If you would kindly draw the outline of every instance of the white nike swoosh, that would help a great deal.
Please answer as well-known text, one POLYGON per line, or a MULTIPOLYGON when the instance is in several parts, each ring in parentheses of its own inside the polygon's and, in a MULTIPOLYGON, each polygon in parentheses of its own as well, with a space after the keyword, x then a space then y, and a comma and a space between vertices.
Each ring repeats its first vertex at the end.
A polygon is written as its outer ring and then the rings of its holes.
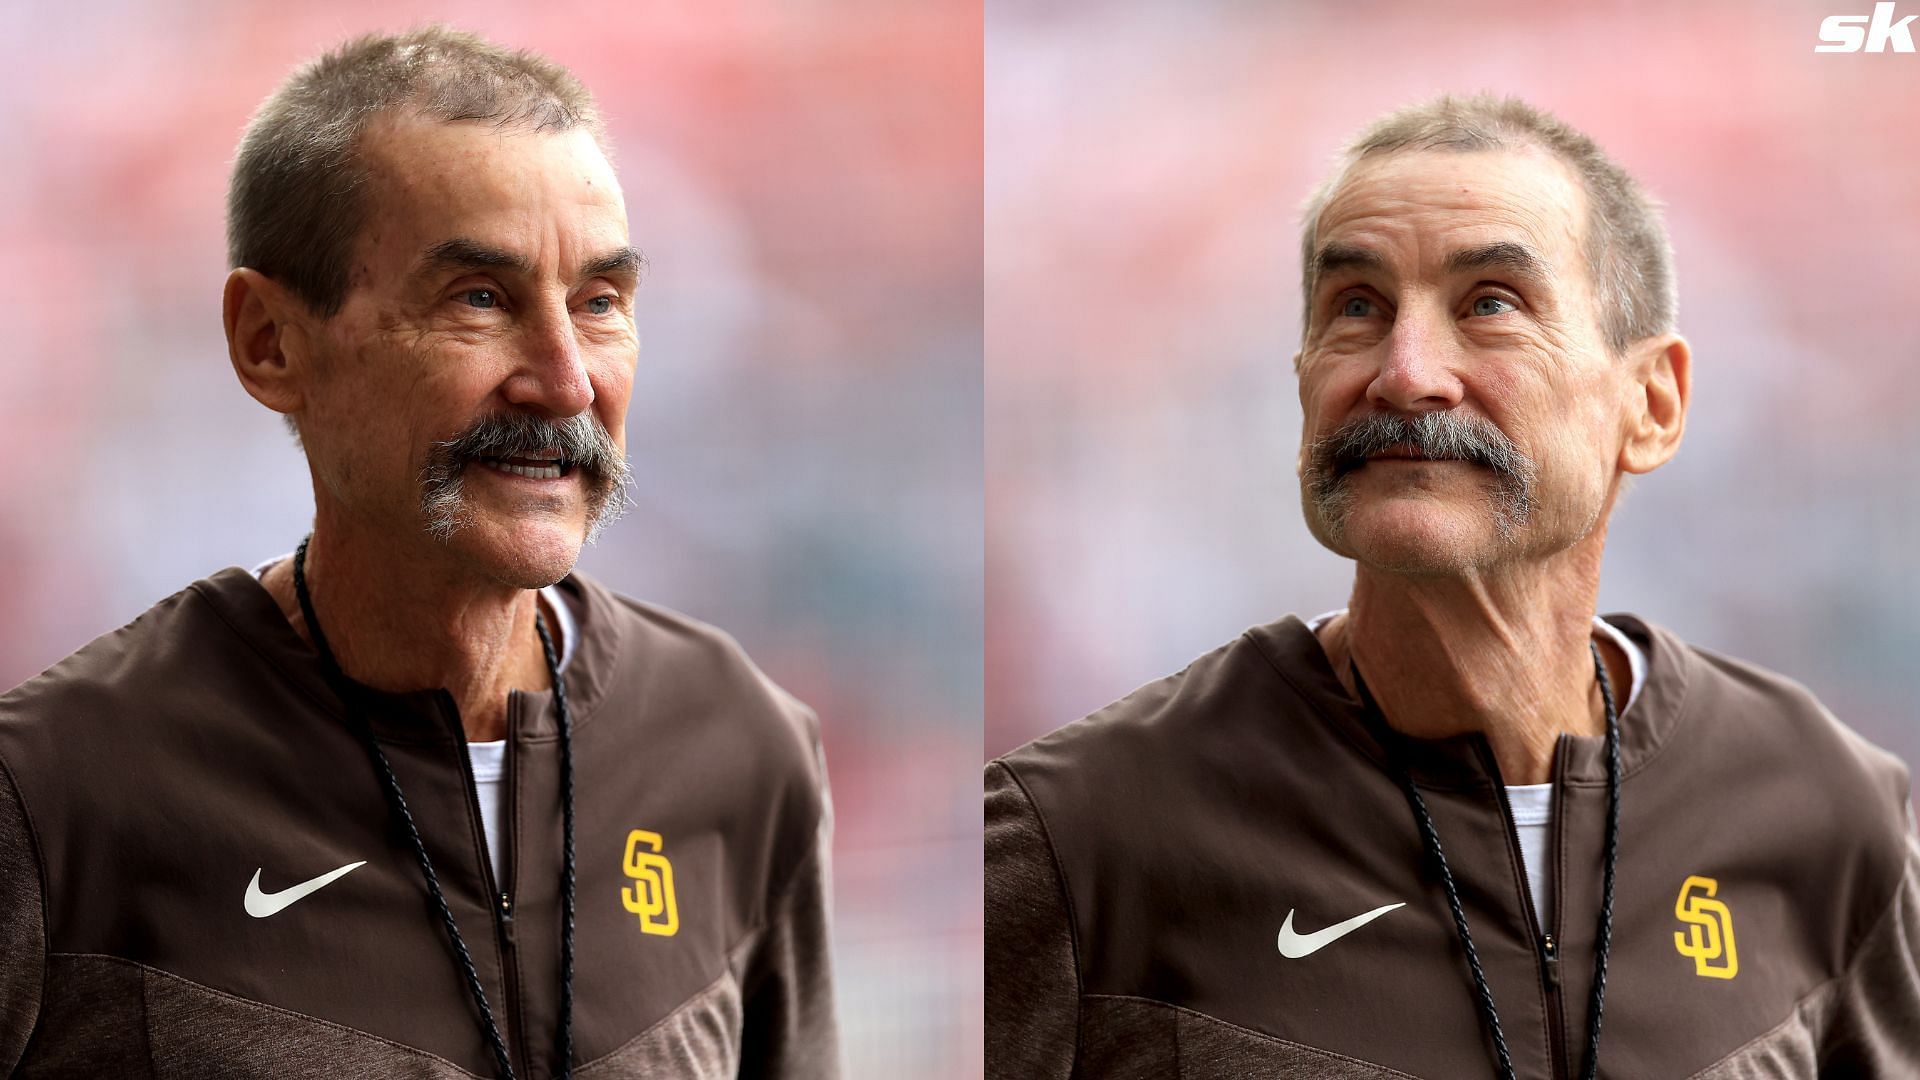
POLYGON ((1282 956, 1291 959, 1303 958, 1375 919, 1395 909, 1405 906, 1404 903, 1394 903, 1377 908, 1311 934, 1297 934, 1292 927, 1293 912, 1291 908, 1278 936, 1278 949, 1282 956))
POLYGON ((257 869, 246 891, 244 902, 246 913, 256 918, 265 918, 273 915, 324 887, 366 863, 362 861, 346 865, 297 885, 271 894, 263 892, 260 887, 260 876, 263 869, 257 869))

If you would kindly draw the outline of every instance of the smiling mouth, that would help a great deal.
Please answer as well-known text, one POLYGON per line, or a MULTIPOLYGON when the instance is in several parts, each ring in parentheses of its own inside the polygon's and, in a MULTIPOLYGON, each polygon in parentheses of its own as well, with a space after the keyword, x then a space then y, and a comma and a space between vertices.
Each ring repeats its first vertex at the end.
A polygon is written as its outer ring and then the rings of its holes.
POLYGON ((478 460, 495 470, 512 475, 534 479, 557 479, 570 475, 574 468, 574 463, 563 458, 545 455, 499 458, 483 458, 478 460))

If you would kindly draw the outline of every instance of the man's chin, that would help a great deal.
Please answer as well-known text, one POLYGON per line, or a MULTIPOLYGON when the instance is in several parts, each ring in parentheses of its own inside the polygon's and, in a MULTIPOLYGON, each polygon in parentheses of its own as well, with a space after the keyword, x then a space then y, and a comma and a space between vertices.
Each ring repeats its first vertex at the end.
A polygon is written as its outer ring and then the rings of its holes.
POLYGON ((1314 533, 1332 550, 1369 568, 1396 574, 1453 576, 1491 565, 1512 550, 1484 511, 1464 513, 1438 505, 1397 503, 1383 506, 1357 506, 1349 513, 1339 530, 1316 528, 1314 533))
POLYGON ((448 538, 447 550, 484 576, 515 588, 536 589, 555 583, 570 573, 577 561, 584 542, 584 525, 551 521, 495 521, 482 514, 448 538))

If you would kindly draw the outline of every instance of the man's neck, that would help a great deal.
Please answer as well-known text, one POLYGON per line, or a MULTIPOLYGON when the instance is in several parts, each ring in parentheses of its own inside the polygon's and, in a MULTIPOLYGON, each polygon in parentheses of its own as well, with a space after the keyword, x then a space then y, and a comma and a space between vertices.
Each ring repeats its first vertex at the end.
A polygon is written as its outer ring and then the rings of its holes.
POLYGON ((1564 733, 1588 736, 1605 734, 1605 713, 1588 642, 1599 640, 1618 709, 1631 682, 1630 661, 1593 622, 1598 586, 1598 537, 1590 537, 1591 554, 1578 547, 1548 560, 1491 574, 1451 578, 1414 578, 1359 569, 1348 612, 1325 623, 1317 632, 1340 680, 1354 693, 1348 659, 1356 660, 1375 699, 1396 730, 1418 737, 1435 739, 1477 730, 1487 737, 1506 784, 1536 784, 1550 781, 1557 737, 1564 733))
MULTIPOLYGON (((351 526, 318 525, 306 554, 305 575, 317 619, 340 666, 352 679, 388 693, 443 688, 453 696, 470 742, 505 738, 508 693, 513 689, 546 690, 552 685, 535 626, 538 593, 462 574, 451 560, 427 560, 425 565, 380 554, 393 548, 370 537, 356 537, 351 526)), ((290 559, 272 565, 261 578, 301 638, 312 641, 299 607, 290 559)))

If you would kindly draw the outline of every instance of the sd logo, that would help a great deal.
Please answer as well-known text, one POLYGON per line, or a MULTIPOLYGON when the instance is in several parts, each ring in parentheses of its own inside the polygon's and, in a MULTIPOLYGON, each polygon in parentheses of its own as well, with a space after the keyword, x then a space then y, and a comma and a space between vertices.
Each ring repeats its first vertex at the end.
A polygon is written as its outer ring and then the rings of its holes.
POLYGON ((678 921, 672 870, 669 860, 660 853, 664 842, 659 834, 636 828, 630 832, 626 844, 623 868, 626 875, 634 880, 634 885, 622 889, 622 905, 637 916, 643 933, 670 937, 678 931, 678 921))
POLYGON ((1725 903, 1712 898, 1717 891, 1717 880, 1710 878, 1690 875, 1685 881, 1676 903, 1675 914, 1681 921, 1690 924, 1685 932, 1675 932, 1676 948, 1680 954, 1694 959, 1698 976, 1731 980, 1737 974, 1738 964, 1730 912, 1725 903), (1724 962, 1716 966, 1713 962, 1723 958, 1724 962))

